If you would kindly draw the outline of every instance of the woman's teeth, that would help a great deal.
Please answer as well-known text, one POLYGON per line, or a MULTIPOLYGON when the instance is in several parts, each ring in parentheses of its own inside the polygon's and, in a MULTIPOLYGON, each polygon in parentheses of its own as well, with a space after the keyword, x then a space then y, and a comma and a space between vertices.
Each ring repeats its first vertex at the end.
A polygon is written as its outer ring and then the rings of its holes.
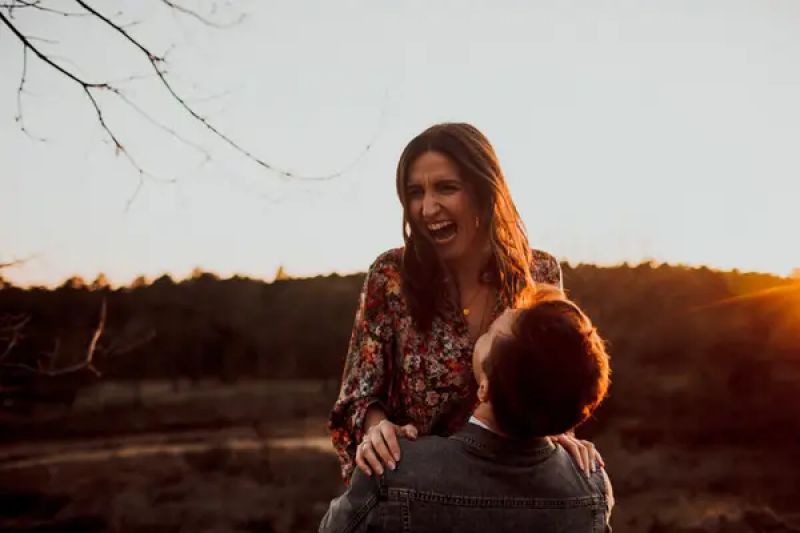
POLYGON ((441 229, 449 224, 451 224, 451 222, 447 221, 441 221, 443 222, 439 222, 433 223, 428 225, 428 227, 431 231, 435 231, 441 229))
POLYGON ((455 237, 457 230, 456 224, 450 221, 443 221, 426 225, 429 231, 434 240, 438 243, 443 243, 448 241, 455 237))

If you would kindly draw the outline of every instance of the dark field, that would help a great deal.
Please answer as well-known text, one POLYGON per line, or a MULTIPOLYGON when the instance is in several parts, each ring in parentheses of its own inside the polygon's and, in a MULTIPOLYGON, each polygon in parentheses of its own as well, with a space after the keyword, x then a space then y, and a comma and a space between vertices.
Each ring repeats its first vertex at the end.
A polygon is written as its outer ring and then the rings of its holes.
MULTIPOLYGON (((176 391, 169 382, 149 382, 137 388, 133 384, 107 383, 82 390, 71 410, 52 407, 37 412, 38 425, 8 424, 0 454, 0 531, 222 531, 281 532, 314 530, 330 499, 341 490, 337 463, 324 430, 325 414, 335 393, 335 383, 318 381, 255 381, 224 385, 212 382, 180 383, 176 391), (43 437, 47 433, 67 436, 54 441, 43 437)), ((800 514, 797 503, 800 447, 754 447, 749 442, 732 442, 689 450, 676 445, 661 432, 658 420, 630 419, 607 425, 593 437, 607 460, 618 503, 612 520, 616 532, 699 532, 800 531, 800 514)))
MULTIPOLYGON (((0 395, 0 531, 313 531, 331 498, 342 490, 337 462, 326 436, 325 421, 336 394, 363 275, 268 282, 243 278, 220 279, 201 273, 177 283, 168 276, 118 289, 73 279, 54 289, 0 286, 0 395), (85 368, 48 377, 46 373, 80 364, 107 306, 107 315, 94 359, 100 378, 85 368)), ((607 463, 618 502, 611 520, 616 533, 725 533, 800 532, 800 281, 774 276, 650 264, 607 268, 563 265, 566 288, 608 340, 613 372, 610 396, 578 435, 596 442, 607 463)))
POLYGON ((176 392, 169 383, 148 382, 137 392, 131 384, 108 383, 81 391, 72 410, 38 427, 16 425, 18 437, 0 447, 0 529, 12 531, 50 531, 78 529, 88 531, 305 531, 314 530, 330 498, 340 489, 338 466, 325 434, 323 416, 332 395, 323 382, 297 383, 255 382, 224 386, 212 383, 182 384, 176 392), (70 436, 57 441, 40 438, 45 426, 50 433, 70 436))

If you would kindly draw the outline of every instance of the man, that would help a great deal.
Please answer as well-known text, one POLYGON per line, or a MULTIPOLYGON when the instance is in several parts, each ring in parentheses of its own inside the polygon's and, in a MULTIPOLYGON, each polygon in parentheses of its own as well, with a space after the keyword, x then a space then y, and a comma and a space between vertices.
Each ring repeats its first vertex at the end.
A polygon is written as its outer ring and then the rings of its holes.
POLYGON ((488 531, 589 532, 611 531, 608 522, 614 499, 606 471, 596 466, 589 475, 578 468, 565 450, 545 436, 571 431, 590 416, 607 393, 610 370, 605 346, 588 318, 558 290, 542 289, 531 304, 502 314, 476 342, 473 357, 473 369, 478 387, 478 405, 466 427, 450 437, 425 437, 415 441, 401 440, 402 460, 395 470, 388 470, 380 476, 367 477, 357 468, 346 493, 333 501, 319 528, 321 533, 458 531, 483 533, 488 531))

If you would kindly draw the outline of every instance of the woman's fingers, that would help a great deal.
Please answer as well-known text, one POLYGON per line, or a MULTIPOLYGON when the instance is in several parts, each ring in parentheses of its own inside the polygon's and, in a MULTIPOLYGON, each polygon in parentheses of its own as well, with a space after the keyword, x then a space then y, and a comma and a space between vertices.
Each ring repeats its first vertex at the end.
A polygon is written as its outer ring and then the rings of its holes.
POLYGON ((588 449, 583 442, 577 439, 574 439, 581 455, 583 467, 585 472, 587 476, 591 474, 591 458, 588 449))
POLYGON ((587 454, 591 471, 594 472, 601 468, 605 468, 605 463, 601 455, 594 444, 592 442, 583 440, 584 441, 577 441, 587 450, 587 454))
POLYGON ((578 464, 585 474, 589 475, 589 469, 588 454, 586 450, 577 439, 569 438, 569 440, 573 448, 573 452, 578 459, 578 464))
POLYGON ((383 421, 377 427, 370 431, 370 435, 373 448, 375 452, 383 464, 394 470, 395 466, 395 461, 394 452, 389 449, 393 446, 398 450, 397 453, 399 456, 399 447, 397 443, 396 431, 393 424, 383 421))
POLYGON ((553 438, 567 451, 578 466, 582 470, 589 476, 591 472, 595 472, 600 467, 605 468, 605 463, 601 456, 592 442, 578 439, 567 434, 563 434, 553 438))
POLYGON ((372 470, 366 462, 364 458, 364 447, 363 442, 357 446, 356 453, 355 461, 356 465, 365 475, 370 476, 372 475, 372 470))
POLYGON ((579 445, 577 440, 565 434, 558 437, 558 441, 570 455, 581 470, 588 474, 588 461, 585 459, 583 447, 579 445))
POLYGON ((594 444, 589 441, 582 440, 584 441, 580 441, 583 445, 586 451, 586 457, 588 468, 590 472, 595 472, 597 469, 596 450, 594 444))
POLYGON ((602 468, 605 468, 605 464, 604 460, 598 450, 595 447, 595 456, 597 461, 602 468))
POLYGON ((418 436, 418 431, 413 424, 407 424, 399 428, 399 434, 402 436, 407 438, 411 440, 415 440, 418 436))
POLYGON ((364 459, 367 464, 374 473, 378 475, 383 475, 383 465, 373 449, 372 441, 366 439, 361 446, 364 459))
POLYGON ((373 474, 382 475, 384 470, 384 464, 394 471, 396 464, 400 459, 401 453, 398 441, 398 435, 414 440, 418 437, 418 431, 414 425, 410 424, 400 427, 387 420, 384 420, 368 429, 361 444, 357 447, 355 461, 358 468, 369 477, 373 474))

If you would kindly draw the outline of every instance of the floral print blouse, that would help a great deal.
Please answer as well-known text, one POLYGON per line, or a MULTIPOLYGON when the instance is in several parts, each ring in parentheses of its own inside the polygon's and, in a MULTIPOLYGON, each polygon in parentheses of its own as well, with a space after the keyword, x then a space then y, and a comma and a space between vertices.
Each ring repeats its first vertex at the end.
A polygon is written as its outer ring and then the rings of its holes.
MULTIPOLYGON (((470 337, 466 321, 456 308, 435 315, 429 333, 415 328, 401 289, 401 268, 403 248, 389 250, 377 258, 368 271, 361 294, 346 358, 340 393, 330 415, 329 428, 334 446, 341 462, 343 478, 348 481, 353 470, 356 448, 363 437, 365 417, 368 406, 379 403, 392 422, 401 425, 413 423, 421 435, 431 434, 450 435, 465 423, 475 406, 476 386, 472 371, 472 355, 474 344, 470 337)), ((549 254, 534 249, 531 275, 535 281, 561 286, 561 270, 557 261, 549 254)), ((501 302, 497 299, 490 322, 503 311, 501 302)))

